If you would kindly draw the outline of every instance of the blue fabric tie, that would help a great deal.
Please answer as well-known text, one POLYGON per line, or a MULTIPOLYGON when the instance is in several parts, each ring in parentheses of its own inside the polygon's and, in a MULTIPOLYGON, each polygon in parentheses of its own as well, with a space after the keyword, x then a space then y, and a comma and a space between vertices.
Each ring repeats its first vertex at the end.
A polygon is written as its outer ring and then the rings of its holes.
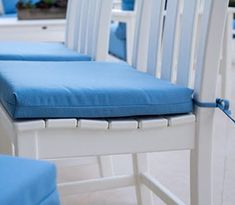
POLYGON ((199 106, 197 107, 208 108, 219 108, 235 125, 235 120, 232 116, 232 113, 230 109, 229 110, 230 105, 229 101, 225 99, 217 98, 215 103, 207 102, 200 102, 195 99, 194 100, 195 105, 199 106))

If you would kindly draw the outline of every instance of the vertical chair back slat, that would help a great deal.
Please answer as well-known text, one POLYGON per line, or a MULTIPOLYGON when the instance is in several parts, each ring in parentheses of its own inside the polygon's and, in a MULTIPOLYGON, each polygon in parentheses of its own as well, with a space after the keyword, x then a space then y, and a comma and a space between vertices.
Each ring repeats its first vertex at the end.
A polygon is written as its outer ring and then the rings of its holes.
POLYGON ((104 60, 107 58, 109 43, 110 21, 111 23, 111 14, 113 3, 113 1, 111 0, 100 0, 101 3, 99 4, 101 5, 99 19, 97 23, 98 27, 96 33, 97 33, 96 44, 95 42, 96 47, 95 51, 94 56, 96 56, 96 60, 104 60))
POLYGON ((196 0, 191 0, 189 1, 185 0, 183 11, 182 20, 182 25, 180 41, 179 52, 177 68, 177 84, 180 84, 188 87, 190 75, 190 70, 192 70, 193 62, 193 57, 194 51, 193 53, 194 47, 194 43, 196 31, 196 22, 198 11, 198 1, 196 0))
POLYGON ((99 27, 99 20, 100 22, 99 18, 101 13, 102 2, 101 0, 97 0, 96 3, 95 7, 94 14, 96 17, 97 18, 93 19, 93 30, 91 34, 90 34, 92 37, 89 42, 88 45, 89 43, 89 49, 90 47, 89 53, 90 51, 89 55, 93 58, 97 57, 96 56, 97 42, 97 38, 99 27))
POLYGON ((76 29, 77 25, 73 22, 76 22, 77 18, 77 16, 80 12, 79 13, 80 3, 82 1, 76 0, 69 0, 68 3, 68 5, 66 17, 66 31, 65 35, 66 35, 65 39, 65 43, 68 48, 73 49, 74 49, 75 38, 76 34, 76 29))
POLYGON ((175 46, 176 33, 177 17, 179 5, 179 0, 168 0, 167 4, 165 21, 163 34, 162 57, 161 79, 167 80, 171 81, 173 69, 174 54, 175 46))
POLYGON ((82 14, 81 23, 81 31, 82 33, 80 37, 80 42, 79 42, 80 44, 79 49, 80 53, 86 53, 86 49, 87 41, 86 42, 88 31, 88 26, 90 22, 89 23, 90 17, 90 10, 89 10, 90 8, 91 0, 86 0, 86 2, 84 2, 82 14))
POLYGON ((152 9, 151 13, 153 13, 152 17, 151 18, 151 26, 150 31, 149 42, 148 57, 147 72, 155 76, 158 68, 156 67, 159 65, 160 53, 161 42, 162 34, 161 36, 162 31, 163 21, 163 12, 165 5, 165 1, 163 0, 157 0, 152 2, 152 9), (155 10, 154 12, 152 11, 155 10))
POLYGON ((77 0, 80 1, 80 12, 77 16, 76 25, 77 23, 76 37, 75 42, 76 50, 82 54, 90 55, 92 59, 99 60, 106 60, 108 52, 109 28, 110 23, 111 19, 112 4, 112 0, 77 0))
POLYGON ((79 51, 80 43, 81 34, 82 26, 81 22, 82 18, 82 14, 83 14, 82 12, 84 4, 84 0, 77 0, 76 19, 72 22, 75 26, 74 38, 74 42, 73 45, 74 43, 73 49, 77 51, 79 51))
POLYGON ((146 71, 147 69, 148 51, 149 39, 151 12, 152 0, 147 0, 143 1, 141 0, 137 0, 136 5, 136 9, 137 17, 136 22, 137 22, 135 34, 133 54, 133 66, 138 70, 142 71, 146 71))
POLYGON ((77 45, 76 50, 81 53, 84 53, 83 48, 84 47, 83 43, 84 37, 86 33, 86 29, 88 13, 87 9, 88 7, 89 1, 85 0, 79 0, 81 1, 80 8, 80 13, 76 22, 77 26, 77 30, 76 35, 77 35, 76 44, 77 45))
POLYGON ((90 11, 91 15, 88 17, 90 18, 89 22, 90 22, 88 26, 87 45, 87 54, 90 56, 95 57, 93 56, 92 56, 94 52, 94 43, 93 43, 95 40, 95 34, 96 36, 95 29, 96 31, 95 27, 97 23, 96 24, 97 19, 96 19, 92 21, 93 16, 97 16, 97 12, 99 12, 99 1, 91 1, 90 6, 90 11))

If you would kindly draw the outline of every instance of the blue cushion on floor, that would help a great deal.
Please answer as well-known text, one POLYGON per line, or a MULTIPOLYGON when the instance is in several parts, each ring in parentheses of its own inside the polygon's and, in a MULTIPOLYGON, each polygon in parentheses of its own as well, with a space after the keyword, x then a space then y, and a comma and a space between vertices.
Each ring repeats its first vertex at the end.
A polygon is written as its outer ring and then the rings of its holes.
POLYGON ((0 64, 0 99, 2 104, 13 118, 86 118, 117 117, 145 115, 155 115, 170 114, 187 113, 192 111, 192 90, 184 87, 174 85, 166 81, 157 79, 148 74, 137 71, 125 63, 85 62, 30 62, 2 61, 0 64))
POLYGON ((59 199, 58 194, 56 188, 56 171, 54 166, 46 162, 37 161, 18 158, 0 155, 0 204, 3 205, 59 205, 59 199))
POLYGON ((28 42, 13 42, 7 41, 1 42, 0 40, 0 60, 12 60, 33 61, 88 61, 92 59, 89 56, 80 54, 72 50, 67 48, 64 44, 60 43, 54 43, 50 42, 50 43, 28 42))
POLYGON ((122 60, 126 61, 126 40, 121 40, 121 39, 117 37, 116 32, 117 29, 119 24, 115 23, 114 22, 111 26, 110 38, 109 49, 109 53, 114 56, 122 60))

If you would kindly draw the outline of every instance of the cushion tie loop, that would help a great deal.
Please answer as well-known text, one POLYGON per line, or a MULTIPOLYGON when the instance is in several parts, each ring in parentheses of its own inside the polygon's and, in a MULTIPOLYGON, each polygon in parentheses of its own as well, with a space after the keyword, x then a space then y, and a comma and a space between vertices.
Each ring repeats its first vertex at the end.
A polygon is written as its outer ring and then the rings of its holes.
POLYGON ((217 97, 216 102, 212 103, 214 102, 201 102, 195 99, 194 100, 195 105, 202 108, 218 108, 232 121, 235 125, 235 120, 232 116, 232 113, 230 109, 228 108, 230 108, 230 104, 229 100, 225 99, 218 98, 217 97))

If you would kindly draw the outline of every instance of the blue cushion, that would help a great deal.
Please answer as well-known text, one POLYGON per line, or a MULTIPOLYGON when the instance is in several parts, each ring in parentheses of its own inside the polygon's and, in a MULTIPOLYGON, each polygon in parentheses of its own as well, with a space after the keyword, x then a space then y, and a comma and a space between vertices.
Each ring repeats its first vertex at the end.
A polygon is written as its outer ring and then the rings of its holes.
POLYGON ((18 1, 19 0, 2 0, 2 2, 5 15, 6 14, 16 13, 17 12, 16 5, 18 1))
POLYGON ((192 90, 184 87, 174 85, 166 81, 157 79, 148 74, 137 71, 125 63, 91 62, 34 62, 6 61, 0 63, 0 101, 9 113, 11 117, 16 119, 23 118, 92 118, 115 117, 170 114, 187 113, 192 111, 192 90))
MULTIPOLYGON (((2 0, 3 7, 5 15, 6 14, 18 13, 17 12, 17 10, 16 5, 19 0, 2 0)), ((35 3, 39 1, 40 0, 31 0, 32 3, 35 3)), ((30 1, 28 0, 24 0, 24 2, 30 1)))
POLYGON ((42 162, 6 156, 0 155, 0 192, 0 204, 3 205, 59 205, 59 199, 58 194, 56 188, 56 171, 54 166, 46 162, 42 162))
POLYGON ((7 18, 16 18, 17 16, 17 14, 13 14, 15 13, 11 14, 6 14, 0 15, 0 19, 7 18))
POLYGON ((80 54, 74 51, 67 48, 64 44, 60 43, 56 43, 48 42, 50 43, 28 42, 17 42, 3 41, 5 42, 0 42, 0 60, 13 60, 34 61, 88 61, 92 59, 89 56, 80 54))
POLYGON ((109 53, 114 56, 115 56, 120 59, 126 61, 126 40, 122 40, 117 37, 116 33, 117 27, 118 29, 118 25, 117 23, 113 23, 111 26, 110 37, 109 49, 109 53))
POLYGON ((135 0, 122 0, 122 9, 125 10, 134 10, 134 6, 135 0))
MULTIPOLYGON (((116 31, 116 34, 119 39, 124 40, 126 39, 126 24, 124 23, 119 23, 119 25, 116 31)), ((125 10, 130 11, 134 10, 134 6, 135 0, 122 0, 122 10, 125 10)))

